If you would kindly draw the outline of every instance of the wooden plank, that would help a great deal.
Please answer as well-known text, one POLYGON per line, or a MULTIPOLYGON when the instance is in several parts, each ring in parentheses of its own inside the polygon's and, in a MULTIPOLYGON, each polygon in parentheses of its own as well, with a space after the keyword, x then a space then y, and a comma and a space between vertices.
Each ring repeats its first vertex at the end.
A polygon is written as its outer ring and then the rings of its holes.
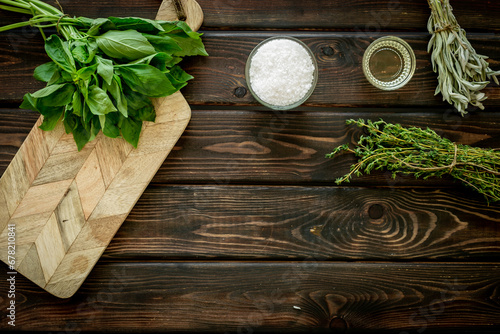
MULTIPOLYGON (((496 108, 483 112, 475 112, 465 117, 461 117, 451 110, 416 109, 389 111, 382 109, 358 109, 309 112, 269 112, 233 110, 194 110, 190 123, 167 159, 153 179, 153 183, 196 183, 220 185, 255 182, 262 183, 300 184, 313 182, 330 184, 349 170, 349 166, 356 161, 354 156, 347 154, 334 159, 325 159, 324 155, 340 144, 354 141, 362 132, 357 127, 344 125, 349 118, 383 119, 408 126, 429 127, 444 137, 461 144, 489 148, 500 148, 500 114, 496 108)), ((23 112, 12 109, 0 109, 0 176, 36 120, 37 115, 32 112, 23 112)), ((444 179, 423 181, 404 176, 393 181, 386 172, 374 172, 370 175, 352 179, 352 185, 405 186, 411 185, 430 186, 453 186, 452 180, 444 179)), ((93 191, 97 191, 99 183, 90 182, 94 185, 93 191)), ((109 162, 103 167, 110 168, 109 162)))
MULTIPOLYGON (((250 29, 255 30, 256 28, 305 30, 324 29, 351 29, 357 31, 406 30, 425 30, 430 11, 425 1, 397 0, 374 1, 370 0, 349 1, 335 0, 299 0, 271 1, 263 2, 259 0, 233 1, 225 0, 203 0, 199 3, 204 9, 205 15, 204 28, 250 29)), ((455 0, 451 1, 456 17, 461 25, 470 29, 500 29, 499 23, 494 19, 500 11, 500 5, 496 2, 455 0)))
POLYGON ((452 261, 497 259, 500 253, 500 205, 488 205, 466 191, 458 192, 433 189, 364 188, 265 186, 164 186, 148 188, 110 244, 103 256, 109 259, 210 259, 219 258, 261 260, 284 259, 302 259, 312 255, 321 260, 445 260, 452 261))
MULTIPOLYGON (((99 263, 81 289, 73 298, 65 300, 56 299, 35 288, 32 283, 20 277, 16 281, 16 299, 24 302, 16 304, 16 330, 31 331, 100 331, 105 327, 106 331, 205 332, 230 333, 272 331, 301 332, 354 330, 443 331, 474 329, 478 332, 497 330, 500 325, 500 266, 496 264, 458 263, 324 263, 311 258, 307 261, 259 263, 224 262, 208 263, 99 263)), ((8 281, 0 280, 0 290, 8 291, 8 281)), ((0 304, 5 310, 8 300, 4 299, 0 304)), ((4 320, 0 325, 3 329, 7 326, 4 320)))
MULTIPOLYGON (((312 50, 316 57, 319 69, 319 77, 317 86, 313 94, 302 107, 358 107, 362 106, 379 107, 402 107, 433 106, 452 109, 450 105, 434 94, 437 83, 437 75, 432 71, 430 56, 427 52, 427 43, 430 36, 426 33, 394 33, 407 41, 414 49, 417 60, 416 71, 411 81, 404 87, 396 91, 382 91, 374 87, 366 80, 361 67, 363 52, 375 38, 385 35, 384 33, 369 33, 327 32, 323 33, 303 32, 292 32, 288 34, 303 40, 312 50)), ((184 60, 181 66, 195 78, 182 91, 190 105, 243 106, 260 106, 247 90, 244 72, 245 63, 251 50, 263 39, 283 33, 269 32, 218 32, 206 32, 203 38, 209 57, 196 57, 184 60)), ((24 94, 43 87, 43 83, 37 82, 32 77, 34 68, 48 60, 43 54, 42 44, 21 44, 16 52, 8 46, 7 40, 0 40, 0 48, 5 48, 6 56, 15 60, 5 65, 0 78, 0 86, 5 87, 0 98, 0 102, 19 102, 24 94)), ((500 69, 500 36, 489 34, 469 35, 472 44, 480 54, 489 55, 492 69, 500 69)), ((492 84, 484 90, 489 98, 485 102, 486 107, 500 106, 500 88, 492 84)))
MULTIPOLYGON (((442 95, 434 96, 437 83, 437 75, 432 70, 430 55, 427 51, 428 33, 391 33, 407 41, 414 50, 416 57, 416 71, 410 82, 402 88, 395 91, 382 91, 372 86, 364 76, 361 65, 364 52, 373 40, 387 34, 383 33, 309 32, 250 32, 207 32, 204 36, 204 43, 210 56, 202 59, 189 59, 184 66, 185 70, 196 78, 182 91, 191 105, 244 106, 248 105, 259 106, 250 93, 238 94, 236 90, 241 87, 247 89, 244 72, 246 61, 253 48, 264 39, 281 34, 289 35, 300 39, 310 47, 316 58, 319 72, 318 83, 312 95, 298 110, 308 107, 402 107, 435 106, 446 108, 451 106, 442 100, 442 95)), ((491 68, 500 68, 500 37, 487 34, 469 36, 471 42, 479 54, 488 55, 492 60, 491 68)), ((500 89, 493 84, 483 91, 490 97, 484 105, 500 105, 500 89)))
MULTIPOLYGON (((135 150, 123 138, 113 139, 100 134, 82 149, 78 151, 72 135, 65 133, 63 125, 59 123, 53 131, 43 132, 39 127, 43 117, 39 118, 0 179, 0 208, 3 212, 0 220, 1 249, 7 249, 8 225, 14 224, 22 229, 37 231, 29 233, 29 238, 23 236, 15 242, 22 252, 17 252, 15 269, 47 291, 61 298, 71 297, 80 286, 104 250, 183 132, 191 116, 191 110, 181 92, 169 96, 152 100, 158 116, 155 123, 144 122, 138 146, 135 150), (89 181, 93 191, 89 194, 89 181)), ((185 12, 194 29, 199 27, 203 18, 201 9, 194 0, 186 0, 185 12)), ((176 19, 176 12, 168 9, 172 4, 171 0, 166 0, 159 10, 158 18, 176 19)), ((1 253, 0 258, 7 264, 7 253, 1 253)))
MULTIPOLYGON (((374 31, 379 30, 425 30, 430 11, 425 1, 401 0, 387 0, 383 1, 361 0, 348 2, 339 0, 276 0, 265 2, 258 0, 235 1, 229 0, 200 0, 199 3, 204 10, 205 16, 203 29, 292 29, 296 30, 311 29, 350 29, 374 31)), ((68 15, 86 16, 95 18, 113 16, 136 16, 153 19, 158 9, 159 1, 150 1, 138 2, 131 0, 121 0, 118 7, 114 1, 89 0, 84 3, 67 0, 59 0, 63 8, 68 15)), ((500 30, 500 23, 495 19, 500 12, 500 4, 494 1, 486 2, 482 0, 452 0, 452 6, 460 24, 470 30, 500 30)), ((8 14, 0 12, 0 22, 13 23, 21 16, 16 14, 8 14)))

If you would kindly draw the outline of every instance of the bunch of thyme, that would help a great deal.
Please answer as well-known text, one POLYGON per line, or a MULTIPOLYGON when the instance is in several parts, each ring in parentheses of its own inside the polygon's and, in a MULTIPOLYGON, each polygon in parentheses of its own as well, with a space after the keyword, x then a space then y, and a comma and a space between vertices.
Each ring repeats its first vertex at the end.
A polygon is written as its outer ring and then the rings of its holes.
POLYGON ((452 11, 449 0, 427 0, 432 12, 428 20, 427 29, 432 36, 428 44, 428 51, 431 55, 431 60, 434 72, 438 74, 438 85, 434 95, 442 93, 443 99, 454 106, 462 116, 466 114, 469 103, 474 106, 484 109, 482 102, 488 97, 481 91, 490 83, 489 79, 493 79, 495 83, 500 84, 495 76, 500 75, 500 71, 493 71, 486 60, 487 56, 477 54, 475 50, 467 39, 465 30, 460 27, 452 11))
POLYGON ((492 149, 484 149, 458 144, 440 136, 432 130, 415 127, 406 128, 398 124, 387 123, 382 120, 373 122, 369 120, 352 120, 347 120, 347 124, 355 124, 366 129, 368 135, 361 135, 356 147, 352 150, 347 143, 336 148, 325 157, 330 158, 343 151, 354 153, 359 159, 357 163, 351 166, 349 173, 336 180, 337 185, 349 181, 353 174, 360 177, 363 173, 368 174, 373 170, 385 169, 392 172, 393 179, 399 173, 425 179, 433 177, 441 177, 445 175, 450 175, 455 179, 459 180, 479 193, 485 196, 486 200, 493 202, 500 200, 500 151, 492 149))

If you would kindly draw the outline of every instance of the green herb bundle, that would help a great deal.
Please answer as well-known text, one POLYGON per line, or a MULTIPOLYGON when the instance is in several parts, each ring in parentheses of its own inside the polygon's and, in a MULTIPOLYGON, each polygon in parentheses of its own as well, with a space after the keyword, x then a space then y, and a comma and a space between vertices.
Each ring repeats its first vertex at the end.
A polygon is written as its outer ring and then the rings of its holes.
POLYGON ((336 180, 337 185, 349 181, 353 174, 357 176, 368 174, 373 170, 385 169, 392 172, 392 178, 396 177, 398 173, 409 175, 424 179, 448 175, 462 182, 484 196, 487 200, 492 202, 500 200, 500 151, 489 149, 478 148, 457 144, 436 134, 433 130, 414 127, 406 128, 398 124, 387 123, 382 120, 376 122, 350 119, 346 124, 355 124, 366 129, 367 135, 360 136, 357 146, 352 150, 347 143, 334 149, 332 153, 326 155, 327 158, 333 158, 338 152, 347 151, 353 153, 359 158, 358 162, 351 166, 349 173, 336 180))
POLYGON ((192 77, 180 68, 178 64, 186 56, 207 55, 199 33, 193 32, 184 21, 158 21, 134 17, 120 18, 114 17, 93 19, 82 17, 69 17, 60 10, 40 0, 0 0, 0 9, 31 15, 33 19, 1 27, 0 32, 25 26, 31 26, 39 28, 45 41, 45 50, 51 61, 36 68, 34 72, 34 78, 47 83, 46 87, 34 93, 27 93, 20 107, 40 112, 44 116, 40 129, 52 130, 61 119, 67 133, 72 133, 79 151, 102 130, 103 134, 111 138, 122 137, 137 148, 143 121, 154 121, 156 115, 150 98, 169 96, 185 86, 192 77), (58 32, 47 38, 44 32, 47 27, 58 32))
POLYGON ((500 75, 500 71, 493 71, 486 60, 487 56, 477 54, 475 50, 467 39, 465 30, 460 27, 452 11, 449 0, 428 0, 431 11, 427 27, 432 36, 428 44, 428 51, 431 55, 431 60, 434 72, 438 73, 438 85, 434 95, 442 93, 443 99, 454 106, 462 115, 466 114, 469 103, 474 106, 484 109, 482 102, 488 97, 481 91, 490 83, 489 79, 493 79, 495 83, 499 83, 496 76, 500 75))

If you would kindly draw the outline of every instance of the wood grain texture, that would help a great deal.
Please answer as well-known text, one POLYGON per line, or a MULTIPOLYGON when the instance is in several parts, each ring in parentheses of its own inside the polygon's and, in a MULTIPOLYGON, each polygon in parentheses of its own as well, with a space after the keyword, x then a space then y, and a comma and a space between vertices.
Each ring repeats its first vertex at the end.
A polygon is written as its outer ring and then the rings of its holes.
MULTIPOLYGON (((155 122, 144 123, 137 150, 122 139, 107 138, 101 133, 79 152, 71 134, 66 134, 60 122, 53 131, 45 132, 39 129, 43 117, 39 118, 0 179, 0 209, 3 213, 0 222, 0 249, 7 249, 8 224, 14 224, 22 230, 36 230, 16 241, 17 252, 15 269, 49 292, 61 298, 67 298, 74 294, 95 264, 106 247, 171 150, 189 122, 191 110, 181 93, 177 92, 171 96, 155 99, 153 103, 157 114, 155 122)), ((194 13, 192 20, 198 28, 203 17, 199 5, 185 6, 186 14, 194 13)), ((160 13, 160 17, 175 19, 175 12, 160 13)), ((7 252, 2 252, 0 258, 7 264, 7 252)))
MULTIPOLYGON (((58 299, 21 275, 16 276, 16 329, 21 332, 74 333, 120 332, 281 333, 380 333, 496 333, 500 327, 499 205, 487 206, 481 197, 449 179, 423 181, 402 177, 392 181, 384 171, 370 174, 339 188, 332 181, 347 171, 355 157, 346 155, 330 160, 323 157, 337 144, 354 141, 363 132, 345 125, 346 118, 379 118, 408 125, 428 126, 449 139, 474 146, 500 148, 500 90, 495 84, 487 88, 486 111, 473 110, 462 119, 439 96, 433 97, 436 80, 426 51, 428 7, 424 0, 350 0, 198 0, 204 12, 203 39, 210 56, 186 59, 181 66, 196 77, 181 91, 193 108, 190 124, 128 216, 108 216, 106 208, 100 210, 97 218, 81 227, 78 242, 68 245, 80 225, 70 226, 61 223, 75 211, 92 216, 93 198, 118 174, 123 152, 107 157, 91 151, 78 179, 69 185, 89 195, 77 206, 70 195, 53 215, 17 217, 17 240, 26 246, 15 249, 33 273, 33 281, 45 281, 37 248, 31 247, 49 219, 59 219, 60 245, 71 249, 51 279, 56 293, 87 276, 88 250, 103 255, 76 294, 66 299, 58 299), (306 105, 290 112, 275 112, 259 107, 246 90, 243 68, 250 50, 263 39, 278 34, 292 35, 304 40, 314 51, 321 69, 319 87, 306 105), (395 92, 381 92, 368 85, 360 70, 361 55, 372 40, 381 35, 397 35, 409 41, 417 55, 417 72, 408 86, 395 92), (107 242, 118 225, 122 225, 106 248, 107 242), (103 180, 91 177, 99 169, 103 180)), ((47 60, 37 30, 24 29, 0 34, 0 132, 0 174, 4 173, 39 116, 35 113, 16 109, 23 95, 42 87, 32 78, 33 68, 47 60)), ((478 52, 488 55, 493 69, 500 69, 499 1, 452 0, 453 10, 478 52)), ((141 1, 129 0, 59 0, 67 13, 92 17, 125 16, 155 17, 162 0, 141 1)), ((20 16, 0 12, 0 23, 12 23, 20 16)), ((0 291, 10 290, 5 275, 0 275, 0 291)), ((6 309, 9 299, 0 292, 0 308, 6 309)), ((13 329, 3 320, 0 324, 1 333, 13 329)), ((10 201, 0 191, 0 207, 10 201)), ((6 211, 0 210, 0 222, 6 220, 6 211)), ((144 166, 153 154, 144 159, 136 158, 144 166)), ((0 270, 7 274, 8 268, 0 263, 0 270)), ((34 178, 32 169, 24 177, 34 178)), ((122 173, 121 183, 129 179, 122 173)), ((139 174, 133 180, 142 182, 139 174)))
MULTIPOLYGON (((255 263, 228 262, 208 263, 201 262, 145 263, 99 263, 74 298, 63 300, 52 298, 34 287, 32 283, 21 278, 17 280, 19 304, 17 310, 16 329, 26 331, 34 330, 59 331, 118 331, 126 328, 128 332, 211 332, 215 333, 266 332, 300 332, 357 330, 430 331, 439 329, 460 332, 464 329, 493 332, 500 326, 500 268, 498 264, 463 263, 459 264, 437 263, 336 263, 320 262, 311 257, 308 261, 255 263)), ((0 287, 4 292, 8 287, 6 281, 2 279, 0 287)), ((0 305, 6 307, 5 300, 0 305)))
POLYGON ((500 255, 500 205, 487 206, 482 200, 465 191, 461 192, 430 189, 375 188, 371 189, 348 187, 304 187, 276 186, 272 187, 207 185, 203 186, 165 186, 148 188, 132 211, 103 256, 108 259, 137 260, 177 259, 182 260, 197 259, 270 260, 303 259, 313 256, 319 260, 390 260, 493 261, 500 255))
MULTIPOLYGON (((260 29, 313 30, 352 30, 356 31, 425 30, 430 11, 425 1, 399 0, 359 0, 355 1, 329 0, 288 0, 285 5, 277 1, 244 0, 199 0, 200 5, 204 8, 206 18, 203 27, 209 29, 260 29)), ((492 12, 498 12, 500 8, 498 3, 486 2, 479 0, 466 1, 462 0, 453 0, 451 3, 459 23, 470 30, 500 30, 500 25, 493 18, 492 12)))
MULTIPOLYGON (((256 30, 271 29, 304 30, 354 30, 359 31, 400 30, 414 30, 425 31, 427 20, 430 14, 427 4, 421 1, 407 0, 360 0, 347 2, 340 0, 287 0, 285 5, 278 1, 246 0, 201 0, 197 1, 203 9, 205 16, 202 29, 245 29, 256 30)), ((158 10, 161 0, 139 2, 132 0, 121 0, 118 7, 114 1, 87 0, 85 4, 72 0, 59 0, 65 12, 71 15, 82 15, 95 18, 113 16, 136 16, 153 19, 158 10)), ((452 6, 460 24, 470 31, 500 30, 500 23, 494 19, 494 14, 500 10, 500 6, 496 1, 472 0, 452 0, 452 6)), ((0 12, 0 21, 13 24, 21 15, 0 12)))
MULTIPOLYGON (((312 32, 294 32, 285 34, 298 38, 308 45, 315 56, 318 66, 318 83, 312 95, 298 110, 308 107, 402 107, 435 106, 446 108, 452 107, 442 100, 442 95, 434 96, 437 83, 437 74, 433 73, 427 46, 429 35, 424 33, 401 33, 393 34, 407 41, 413 49, 417 58, 415 73, 409 83, 402 88, 395 91, 382 91, 372 86, 364 76, 361 65, 364 51, 376 38, 386 35, 381 33, 324 32, 319 34, 312 32)), ((264 39, 284 33, 282 32, 208 32, 203 36, 209 56, 203 59, 188 60, 184 68, 197 79, 182 92, 191 105, 242 106, 249 105, 259 107, 258 103, 251 95, 249 91, 241 97, 234 92, 240 87, 247 89, 244 72, 246 61, 253 48, 264 39)), ((491 35, 468 36, 478 53, 490 56, 491 68, 500 68, 500 37, 491 35)), ((488 97, 485 106, 498 106, 500 102, 500 88, 493 84, 484 90, 488 97)))
MULTIPOLYGON (((318 83, 313 94, 299 110, 309 107, 327 108, 332 107, 427 107, 432 106, 451 109, 451 105, 442 101, 442 97, 434 95, 437 83, 437 74, 433 72, 427 48, 429 35, 425 33, 399 33, 395 34, 408 42, 414 50, 417 61, 415 74, 407 85, 396 91, 382 91, 372 86, 364 76, 361 65, 364 51, 373 40, 384 35, 383 33, 329 32, 316 33, 312 32, 292 32, 287 34, 298 38, 306 43, 311 49, 317 60, 319 72, 318 83)), ((182 91, 190 105, 212 106, 250 106, 263 109, 251 95, 246 84, 244 72, 245 64, 250 53, 257 44, 268 37, 275 36, 284 32, 241 32, 207 31, 203 36, 203 41, 210 56, 188 58, 183 61, 182 66, 187 72, 195 77, 182 91), (243 88, 247 91, 242 95, 236 94, 238 88, 243 88)), ((35 67, 47 61, 42 44, 21 43, 16 51, 8 46, 7 41, 0 39, 0 48, 4 42, 7 57, 17 60, 5 65, 5 71, 0 76, 0 85, 6 90, 0 97, 0 101, 13 103, 21 100, 25 92, 42 88, 43 84, 35 81, 29 73, 33 73, 35 67)), ((491 69, 500 69, 500 36, 487 34, 468 36, 478 53, 490 56, 491 69)), ((493 83, 484 90, 488 97, 485 103, 488 110, 494 106, 500 106, 500 88, 493 83)))
MULTIPOLYGON (((247 110, 194 110, 190 123, 165 162, 151 181, 159 185, 167 183, 187 183, 221 185, 249 183, 268 184, 332 184, 339 177, 348 172, 350 164, 356 161, 355 157, 348 154, 332 159, 325 159, 324 155, 338 145, 348 142, 354 142, 363 133, 358 127, 344 125, 349 118, 380 119, 409 126, 429 127, 441 135, 455 142, 477 147, 500 148, 500 114, 495 109, 483 112, 474 112, 463 118, 451 110, 417 108, 408 110, 400 109, 392 112, 382 108, 372 109, 357 109, 310 112, 266 112, 247 110)), ((0 109, 0 176, 11 161, 36 119, 37 115, 12 109, 0 109), (22 117, 15 116, 20 112, 22 117)), ((411 177, 399 177, 393 181, 386 172, 374 172, 370 175, 353 178, 352 184, 358 186, 455 186, 451 179, 417 180, 411 177)), ((97 191, 101 184, 91 182, 86 188, 97 191)), ((112 168, 108 161, 102 168, 112 168)))

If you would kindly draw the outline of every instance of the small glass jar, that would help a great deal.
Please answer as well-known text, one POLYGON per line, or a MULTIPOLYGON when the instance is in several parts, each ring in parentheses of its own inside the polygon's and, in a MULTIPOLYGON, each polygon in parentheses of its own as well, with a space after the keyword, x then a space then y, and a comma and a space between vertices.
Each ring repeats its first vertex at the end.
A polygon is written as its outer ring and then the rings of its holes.
POLYGON ((371 43, 365 51, 362 62, 363 71, 368 81, 374 86, 380 89, 389 91, 399 89, 408 83, 412 77, 415 71, 416 63, 415 54, 409 44, 400 38, 392 36, 386 36, 378 39, 371 43))
POLYGON ((318 69, 317 62, 312 52, 306 44, 299 40, 293 37, 287 36, 276 36, 267 39, 261 42, 253 49, 248 58, 246 63, 245 70, 246 83, 252 95, 258 102, 267 107, 276 110, 286 110, 294 108, 299 106, 305 102, 309 98, 313 92, 316 86, 318 79, 318 69), (292 103, 285 105, 276 105, 269 103, 265 101, 257 94, 252 86, 250 70, 252 65, 252 60, 254 56, 259 50, 263 46, 267 43, 276 40, 281 40, 279 39, 289 40, 299 44, 299 45, 303 47, 310 57, 314 68, 312 75, 312 80, 310 89, 301 97, 296 101, 292 103))

